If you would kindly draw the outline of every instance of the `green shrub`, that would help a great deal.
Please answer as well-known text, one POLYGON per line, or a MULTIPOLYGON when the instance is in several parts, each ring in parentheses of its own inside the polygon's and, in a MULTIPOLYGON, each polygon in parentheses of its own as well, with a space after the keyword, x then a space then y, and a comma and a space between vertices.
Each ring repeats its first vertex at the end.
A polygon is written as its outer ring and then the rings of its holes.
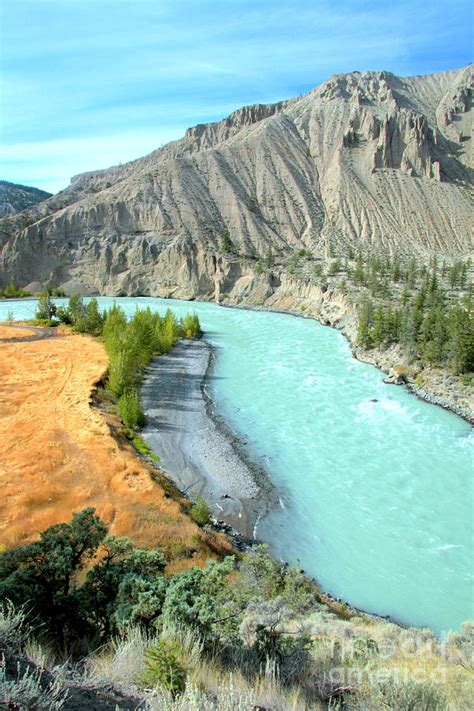
POLYGON ((210 511, 203 497, 199 497, 194 505, 191 507, 190 512, 191 519, 198 525, 202 527, 210 523, 210 511))
POLYGON ((84 305, 80 297, 75 297, 77 300, 71 304, 70 299, 69 313, 72 320, 74 332, 87 333, 93 335, 101 335, 105 316, 100 313, 97 300, 95 298, 91 299, 87 305, 84 305))
POLYGON ((139 380, 139 370, 135 355, 132 351, 128 350, 123 345, 121 350, 111 355, 109 362, 109 375, 108 388, 116 397, 120 397, 125 391, 136 387, 139 380))
POLYGON ((58 306, 56 313, 56 318, 62 323, 70 326, 73 322, 71 314, 67 306, 58 306))
POLYGON ((41 320, 47 321, 51 321, 56 313, 56 306, 52 300, 50 294, 46 292, 41 294, 40 293, 38 304, 35 315, 36 319, 41 320))
POLYGON ((199 335, 201 331, 199 319, 198 315, 196 313, 192 314, 188 314, 184 317, 182 321, 182 325, 183 335, 187 338, 193 338, 199 335))
POLYGON ((324 269, 322 264, 321 263, 317 263, 314 267, 314 273, 315 277, 320 278, 324 277, 324 269))
POLYGON ((20 288, 12 281, 8 285, 4 290, 0 290, 0 298, 19 298, 26 297, 32 295, 27 291, 20 288))
POLYGON ((125 391, 120 397, 118 401, 118 409, 119 415, 123 423, 132 430, 143 427, 146 422, 146 420, 140 401, 138 391, 135 389, 130 389, 125 391))
POLYGON ((49 635, 58 642, 65 639, 67 632, 78 628, 77 602, 71 589, 75 574, 82 568, 86 561, 94 557, 98 547, 106 536, 107 528, 95 515, 94 509, 87 508, 80 513, 73 514, 72 522, 53 525, 40 534, 40 539, 26 546, 8 550, 0 555, 0 599, 9 600, 18 607, 24 606, 33 618, 39 619, 49 635))
POLYGON ((180 649, 178 643, 174 641, 162 640, 147 650, 145 654, 146 666, 141 679, 142 685, 146 687, 158 687, 165 691, 170 692, 174 697, 183 692, 186 684, 186 670, 179 661, 180 649))
POLYGON ((150 457, 154 462, 159 463, 159 457, 152 452, 147 442, 143 438, 139 436, 132 437, 132 443, 135 449, 141 454, 150 457))
POLYGON ((46 293, 50 296, 52 296, 60 298, 65 296, 65 293, 63 289, 56 287, 55 288, 51 282, 47 282, 44 288, 46 293))
POLYGON ((175 315, 169 308, 161 322, 160 327, 159 337, 161 348, 161 352, 168 352, 182 335, 182 327, 175 315))

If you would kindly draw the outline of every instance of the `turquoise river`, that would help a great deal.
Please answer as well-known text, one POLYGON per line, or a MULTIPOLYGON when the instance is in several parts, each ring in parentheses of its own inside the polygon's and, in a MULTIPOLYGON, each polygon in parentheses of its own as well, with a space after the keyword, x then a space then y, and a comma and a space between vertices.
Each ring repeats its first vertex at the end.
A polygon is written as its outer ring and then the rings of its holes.
MULTIPOLYGON (((214 304, 143 298, 115 299, 131 315, 137 306, 148 305, 161 312, 170 307, 179 315, 196 310, 207 339, 216 350, 216 367, 207 388, 219 414, 243 441, 249 458, 265 466, 279 492, 280 505, 258 523, 257 537, 270 543, 273 553, 292 564, 298 560, 307 573, 317 578, 322 588, 359 608, 390 617, 405 624, 430 627, 438 633, 459 628, 461 622, 473 617, 473 432, 467 423, 442 409, 419 401, 403 388, 384 384, 382 372, 353 358, 348 343, 339 332, 310 320, 283 314, 223 308, 214 304)), ((0 302, 0 320, 12 310, 15 320, 34 316, 35 301, 0 302)), ((110 306, 113 299, 99 298, 100 307, 110 306)))

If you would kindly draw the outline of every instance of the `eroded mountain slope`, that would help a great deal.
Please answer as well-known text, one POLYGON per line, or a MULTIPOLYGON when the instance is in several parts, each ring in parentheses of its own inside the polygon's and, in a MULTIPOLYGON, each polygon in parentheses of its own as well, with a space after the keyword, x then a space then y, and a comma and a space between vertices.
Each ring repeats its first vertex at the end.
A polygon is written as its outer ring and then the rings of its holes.
POLYGON ((385 72, 366 72, 335 76, 305 96, 270 106, 257 105, 240 109, 222 121, 189 129, 183 139, 169 144, 143 158, 121 166, 76 176, 69 188, 36 207, 3 223, 0 284, 13 278, 23 286, 35 280, 49 280, 68 289, 113 294, 146 294, 183 297, 212 296, 221 270, 234 271, 237 279, 245 267, 230 267, 218 252, 224 235, 238 247, 241 255, 265 256, 270 248, 281 257, 303 247, 315 254, 352 249, 379 252, 460 254, 471 250, 470 233, 472 158, 470 127, 472 112, 472 66, 461 70, 428 76, 400 78, 385 72))

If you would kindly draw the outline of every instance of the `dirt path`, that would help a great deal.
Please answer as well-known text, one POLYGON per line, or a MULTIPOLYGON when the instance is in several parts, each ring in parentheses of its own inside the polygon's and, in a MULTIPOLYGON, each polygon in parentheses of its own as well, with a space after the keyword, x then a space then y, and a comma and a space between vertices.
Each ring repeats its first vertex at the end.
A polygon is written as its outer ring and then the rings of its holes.
POLYGON ((26 325, 8 324, 4 324, 0 325, 0 343, 5 343, 14 342, 21 339, 24 342, 49 338, 59 335, 62 331, 61 329, 53 328, 43 328, 26 325))
POLYGON ((189 546, 193 536, 201 536, 200 530, 181 511, 179 503, 166 496, 162 488, 152 480, 148 467, 136 458, 128 443, 121 444, 112 434, 109 426, 100 411, 89 405, 91 390, 104 374, 107 366, 107 358, 103 346, 97 339, 66 331, 59 337, 37 334, 31 337, 0 342, 0 544, 8 546, 27 542, 48 525, 69 519, 72 513, 88 506, 94 506, 116 535, 127 535, 140 545, 156 545, 162 543, 189 546))

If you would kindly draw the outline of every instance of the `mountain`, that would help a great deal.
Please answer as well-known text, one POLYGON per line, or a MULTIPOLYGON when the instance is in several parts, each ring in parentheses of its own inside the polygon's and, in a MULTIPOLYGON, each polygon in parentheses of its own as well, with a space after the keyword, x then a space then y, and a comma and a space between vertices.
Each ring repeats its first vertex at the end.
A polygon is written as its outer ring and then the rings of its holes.
POLYGON ((0 218, 22 211, 50 197, 51 193, 40 190, 36 188, 12 183, 0 180, 0 218))
POLYGON ((222 274, 231 289, 244 274, 252 273, 252 258, 265 256, 270 248, 277 259, 287 258, 297 250, 307 250, 317 257, 350 249, 378 253, 459 255, 470 250, 472 159, 471 136, 473 66, 456 71, 405 78, 381 71, 336 75, 306 95, 276 104, 243 107, 217 123, 198 125, 188 130, 183 138, 127 164, 74 177, 69 187, 45 202, 7 220, 0 235, 1 283, 13 279, 19 284, 49 280, 68 289, 111 294, 146 294, 186 298, 211 297, 222 274), (228 256, 236 247, 248 260, 228 256))

